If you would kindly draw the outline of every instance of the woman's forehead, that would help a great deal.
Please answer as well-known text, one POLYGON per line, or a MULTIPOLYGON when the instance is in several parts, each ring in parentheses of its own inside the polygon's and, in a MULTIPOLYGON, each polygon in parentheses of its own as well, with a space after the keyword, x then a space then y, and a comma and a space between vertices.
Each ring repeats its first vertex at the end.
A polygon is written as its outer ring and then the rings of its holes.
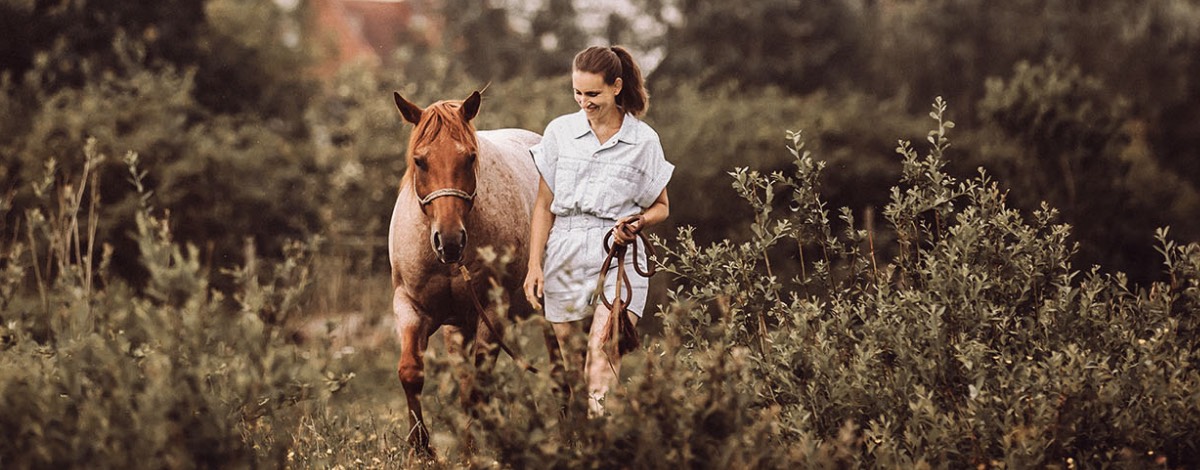
POLYGON ((583 91, 586 90, 597 90, 601 89, 607 85, 604 80, 602 75, 595 73, 574 70, 572 74, 572 84, 573 88, 583 91))

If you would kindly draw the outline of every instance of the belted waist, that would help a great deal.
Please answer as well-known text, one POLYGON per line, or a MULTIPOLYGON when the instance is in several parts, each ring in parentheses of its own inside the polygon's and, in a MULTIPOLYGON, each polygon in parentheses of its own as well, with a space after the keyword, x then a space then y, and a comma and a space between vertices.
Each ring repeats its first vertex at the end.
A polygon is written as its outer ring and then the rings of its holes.
POLYGON ((566 216, 556 216, 553 227, 554 229, 565 230, 584 230, 596 228, 612 228, 616 223, 616 219, 610 219, 587 214, 577 214, 566 216))

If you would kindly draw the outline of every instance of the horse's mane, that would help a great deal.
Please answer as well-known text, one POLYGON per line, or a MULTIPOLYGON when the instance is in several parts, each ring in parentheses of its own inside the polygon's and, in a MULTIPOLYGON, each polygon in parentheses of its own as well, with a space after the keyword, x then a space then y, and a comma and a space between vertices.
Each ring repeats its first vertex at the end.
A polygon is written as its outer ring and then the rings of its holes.
POLYGON ((474 126, 469 122, 463 119, 460 113, 463 102, 462 100, 448 100, 436 102, 423 110, 421 122, 415 126, 407 152, 410 158, 416 148, 429 144, 435 138, 440 135, 463 144, 472 150, 476 150, 477 143, 474 126))

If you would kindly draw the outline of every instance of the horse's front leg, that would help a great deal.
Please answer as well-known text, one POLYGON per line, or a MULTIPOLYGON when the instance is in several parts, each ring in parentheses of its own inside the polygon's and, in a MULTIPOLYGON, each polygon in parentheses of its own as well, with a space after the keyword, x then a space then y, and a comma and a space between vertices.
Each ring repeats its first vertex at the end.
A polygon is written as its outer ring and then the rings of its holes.
POLYGON ((400 286, 394 289, 393 308, 397 323, 396 327, 400 342, 401 350, 398 366, 398 376, 404 390, 408 407, 411 426, 408 435, 408 441, 416 451, 432 455, 432 450, 429 446, 429 434, 423 419, 420 397, 424 383, 424 366, 423 357, 428 344, 429 330, 432 323, 429 318, 418 311, 400 286))

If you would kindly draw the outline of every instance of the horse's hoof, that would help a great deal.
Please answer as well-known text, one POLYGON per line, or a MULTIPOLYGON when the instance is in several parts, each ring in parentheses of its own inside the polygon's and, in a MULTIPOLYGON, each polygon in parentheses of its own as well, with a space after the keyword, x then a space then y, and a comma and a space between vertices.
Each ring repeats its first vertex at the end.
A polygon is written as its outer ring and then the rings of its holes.
POLYGON ((433 448, 426 446, 412 446, 408 454, 408 463, 418 463, 427 464, 435 462, 437 459, 437 455, 433 448))

